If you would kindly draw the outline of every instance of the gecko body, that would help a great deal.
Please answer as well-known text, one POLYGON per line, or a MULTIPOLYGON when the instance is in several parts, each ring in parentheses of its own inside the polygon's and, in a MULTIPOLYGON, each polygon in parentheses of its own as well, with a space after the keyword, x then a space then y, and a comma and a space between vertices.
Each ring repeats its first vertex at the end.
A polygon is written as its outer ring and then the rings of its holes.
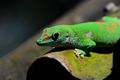
POLYGON ((72 47, 77 49, 75 49, 76 51, 74 52, 78 54, 79 55, 85 56, 83 55, 89 55, 89 52, 95 47, 111 47, 115 45, 116 43, 120 38, 120 23, 119 19, 106 16, 101 19, 104 21, 98 22, 86 22, 78 24, 70 25, 58 25, 51 27, 47 28, 46 27, 43 31, 40 37, 37 41, 37 44, 43 46, 61 47, 72 47))

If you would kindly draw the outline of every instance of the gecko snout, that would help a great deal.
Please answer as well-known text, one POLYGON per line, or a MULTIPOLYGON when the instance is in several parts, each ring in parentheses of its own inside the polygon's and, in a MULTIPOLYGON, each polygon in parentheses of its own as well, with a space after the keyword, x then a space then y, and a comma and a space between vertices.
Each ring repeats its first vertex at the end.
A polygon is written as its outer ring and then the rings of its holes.
POLYGON ((40 46, 44 44, 41 44, 37 39, 36 44, 40 46))
POLYGON ((35 44, 40 45, 38 41, 35 42, 37 43, 35 44))

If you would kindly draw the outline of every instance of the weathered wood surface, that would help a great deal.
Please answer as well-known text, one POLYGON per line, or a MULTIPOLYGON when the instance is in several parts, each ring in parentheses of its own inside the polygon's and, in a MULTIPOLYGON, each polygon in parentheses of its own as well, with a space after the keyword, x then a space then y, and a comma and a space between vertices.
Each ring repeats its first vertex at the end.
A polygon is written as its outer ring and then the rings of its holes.
POLYGON ((57 79, 62 80, 66 79, 64 80, 78 80, 78 79, 82 80, 102 80, 106 78, 111 74, 112 62, 112 53, 103 54, 91 52, 91 57, 78 58, 74 53, 74 49, 67 49, 69 50, 58 51, 52 52, 40 57, 36 59, 30 67, 28 71, 27 80, 33 80, 33 79, 37 80, 44 79, 46 80, 46 77, 49 77, 50 80, 55 80, 57 79), (64 73, 67 72, 71 74, 67 75, 66 74, 68 73, 64 73), (62 67, 61 69, 61 65, 65 68, 63 69, 62 67), (62 73, 61 71, 62 68, 62 73), (72 77, 67 77, 70 76, 72 77), (73 79, 76 78, 77 78, 77 79, 73 79), (58 78, 55 78, 56 77, 58 78))
POLYGON ((50 53, 46 55, 45 56, 45 57, 52 58, 56 60, 62 64, 66 69, 67 70, 69 70, 67 71, 71 73, 71 74, 79 79, 84 80, 102 80, 107 77, 107 76, 111 74, 112 62, 112 56, 111 52, 110 54, 103 54, 91 52, 91 57, 77 58, 74 53, 74 50, 64 50, 66 51, 56 52, 50 53))

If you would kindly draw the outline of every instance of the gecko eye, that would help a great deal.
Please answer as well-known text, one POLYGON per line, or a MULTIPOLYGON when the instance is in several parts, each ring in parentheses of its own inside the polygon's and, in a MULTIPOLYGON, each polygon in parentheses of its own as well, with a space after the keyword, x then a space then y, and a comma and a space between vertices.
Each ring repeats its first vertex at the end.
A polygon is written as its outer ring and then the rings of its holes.
POLYGON ((70 37, 68 36, 67 34, 66 38, 70 37))
POLYGON ((52 35, 52 39, 55 41, 56 41, 59 35, 59 33, 55 33, 52 35))

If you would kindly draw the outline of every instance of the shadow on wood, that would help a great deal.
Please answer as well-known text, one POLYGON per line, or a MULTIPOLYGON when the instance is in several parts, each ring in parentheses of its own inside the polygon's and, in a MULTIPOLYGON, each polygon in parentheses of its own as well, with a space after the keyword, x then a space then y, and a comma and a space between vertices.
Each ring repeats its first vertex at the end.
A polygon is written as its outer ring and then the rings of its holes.
POLYGON ((45 57, 42 58, 38 59, 32 64, 32 65, 29 69, 27 77, 27 80, 42 80, 40 79, 45 80, 80 80, 76 78, 71 75, 61 64, 61 62, 60 64, 57 60, 45 57))

